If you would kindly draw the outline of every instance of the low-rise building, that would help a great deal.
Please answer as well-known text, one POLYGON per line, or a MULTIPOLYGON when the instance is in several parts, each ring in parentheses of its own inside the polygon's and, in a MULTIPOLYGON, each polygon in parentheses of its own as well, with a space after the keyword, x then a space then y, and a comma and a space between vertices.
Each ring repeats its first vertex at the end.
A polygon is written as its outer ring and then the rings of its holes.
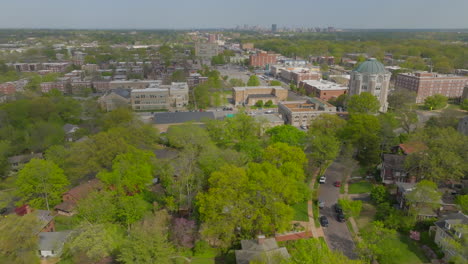
POLYGON ((286 124, 292 125, 297 127, 300 126, 308 126, 313 119, 320 115, 325 113, 334 114, 336 113, 336 107, 324 101, 317 98, 310 98, 306 100, 296 101, 292 101, 280 102, 278 105, 278 110, 286 124))
POLYGON ((39 255, 43 258, 60 256, 62 252, 64 244, 71 233, 71 231, 63 231, 59 232, 43 232, 39 233, 39 238, 38 245, 39 255))
POLYGON ((132 106, 132 109, 137 110, 157 110, 175 108, 182 108, 188 105, 189 98, 188 93, 189 89, 187 83, 174 82, 169 85, 153 85, 148 88, 144 89, 133 89, 131 92, 131 97, 130 101, 132 106))
POLYGON ((247 264, 255 262, 256 263, 269 263, 267 264, 279 263, 285 259, 289 259, 290 255, 285 247, 279 247, 275 239, 276 238, 266 238, 262 235, 258 235, 257 239, 251 240, 241 240, 241 250, 235 250, 236 260, 236 264, 247 264))
POLYGON ((217 56, 220 51, 217 43, 209 43, 197 42, 195 45, 195 56, 199 57, 200 58, 209 60, 210 59, 214 56, 217 56))
POLYGON ((463 94, 464 87, 468 85, 468 77, 462 76, 442 74, 430 72, 416 72, 414 73, 401 73, 397 75, 395 86, 396 89, 401 88, 416 92, 416 103, 422 103, 428 97, 436 94, 440 94, 450 98, 460 98, 463 94))
POLYGON ((465 236, 467 236, 468 224, 468 216, 464 215, 464 214, 460 212, 458 213, 451 214, 444 217, 435 223, 435 233, 434 242, 439 245, 445 254, 445 260, 450 261, 453 257, 457 257, 460 259, 460 263, 468 263, 468 251, 466 251, 466 244, 462 241, 466 240, 465 236), (460 244, 462 251, 455 249, 454 242, 460 244))
POLYGON ((347 93, 348 87, 340 85, 336 83, 324 80, 304 80, 299 83, 299 88, 304 88, 307 94, 313 97, 316 97, 327 101, 333 98, 336 98, 341 95, 347 93))
POLYGON ((101 108, 107 111, 112 111, 118 108, 123 107, 129 107, 130 103, 130 96, 131 90, 129 89, 113 89, 108 91, 102 96, 98 99, 98 103, 100 104, 101 108))
POLYGON ((190 76, 186 78, 188 86, 191 88, 192 88, 207 81, 208 79, 208 77, 205 77, 198 73, 192 73, 189 75, 190 76))
POLYGON ((102 190, 103 186, 102 182, 97 179, 92 179, 73 188, 63 194, 62 195, 62 200, 63 202, 59 204, 54 208, 57 213, 61 215, 72 216, 75 212, 75 208, 78 202, 83 199, 87 197, 90 193, 94 191, 98 191, 102 190))
POLYGON ((154 113, 154 123, 156 128, 161 132, 166 132, 170 126, 179 125, 184 124, 182 123, 190 122, 194 124, 202 124, 206 120, 212 120, 216 118, 213 112, 165 112, 163 113, 154 113))
POLYGON ((278 55, 273 53, 268 53, 264 51, 260 51, 255 54, 250 55, 250 59, 249 57, 250 62, 250 66, 257 67, 266 67, 267 65, 271 65, 276 64, 278 55))
POLYGON ((153 86, 161 85, 162 84, 162 80, 138 80, 134 79, 136 80, 119 80, 111 81, 109 84, 109 89, 144 89, 153 86))
POLYGON ((257 86, 255 87, 233 87, 233 97, 235 105, 254 105, 257 101, 261 100, 264 102, 271 100, 273 104, 277 104, 278 102, 286 100, 288 95, 288 90, 283 88, 280 86, 257 86))

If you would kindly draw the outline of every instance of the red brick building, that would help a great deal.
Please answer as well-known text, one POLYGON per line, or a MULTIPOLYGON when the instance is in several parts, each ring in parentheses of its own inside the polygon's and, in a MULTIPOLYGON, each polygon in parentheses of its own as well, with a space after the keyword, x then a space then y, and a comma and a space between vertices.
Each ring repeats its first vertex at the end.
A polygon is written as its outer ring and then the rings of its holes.
POLYGON ((299 83, 299 87, 305 89, 306 93, 310 96, 319 98, 327 101, 333 98, 336 98, 341 95, 347 93, 347 87, 339 85, 339 84, 328 81, 323 80, 317 81, 319 80, 304 80, 299 83))
POLYGON ((15 93, 16 91, 16 85, 14 83, 10 82, 5 82, 7 83, 1 83, 0 86, 0 94, 11 95, 15 93))
POLYGON ((270 65, 278 63, 277 62, 277 54, 272 53, 268 53, 264 51, 261 51, 256 54, 250 55, 250 66, 257 67, 265 67, 266 65, 270 65))
POLYGON ((468 77, 425 72, 418 72, 414 73, 402 73, 397 75, 395 86, 397 88, 404 88, 416 92, 417 96, 416 99, 416 103, 422 103, 429 96, 440 94, 452 98, 458 98, 462 96, 464 88, 468 83, 468 77))

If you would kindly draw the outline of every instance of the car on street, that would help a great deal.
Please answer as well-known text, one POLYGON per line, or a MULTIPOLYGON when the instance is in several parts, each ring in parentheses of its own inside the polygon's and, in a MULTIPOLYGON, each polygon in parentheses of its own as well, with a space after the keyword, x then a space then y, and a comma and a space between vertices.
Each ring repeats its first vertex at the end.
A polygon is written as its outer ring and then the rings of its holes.
POLYGON ((345 222, 346 220, 345 215, 342 213, 338 213, 337 216, 337 221, 340 222, 345 222))
POLYGON ((335 187, 341 187, 341 181, 335 181, 334 184, 335 187))
POLYGON ((325 202, 321 200, 319 200, 318 203, 319 208, 324 208, 325 206, 325 202))
POLYGON ((340 204, 336 203, 334 207, 336 213, 340 214, 341 213, 342 215, 343 211, 342 208, 340 204))
POLYGON ((326 181, 326 177, 322 176, 321 178, 320 176, 319 183, 324 184, 326 181))
POLYGON ((321 216, 320 218, 320 222, 323 227, 328 227, 329 222, 328 221, 327 217, 325 216, 321 216))

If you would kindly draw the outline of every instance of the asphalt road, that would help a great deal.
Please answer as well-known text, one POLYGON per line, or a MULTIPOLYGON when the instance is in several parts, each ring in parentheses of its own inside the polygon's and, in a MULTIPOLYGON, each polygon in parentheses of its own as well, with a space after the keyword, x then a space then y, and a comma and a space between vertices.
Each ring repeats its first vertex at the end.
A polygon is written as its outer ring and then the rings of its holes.
POLYGON ((333 206, 338 200, 340 188, 333 185, 336 180, 342 181, 342 176, 343 166, 336 162, 333 162, 331 166, 327 170, 325 174, 326 178, 326 183, 321 185, 319 189, 319 200, 324 201, 326 206, 320 210, 320 215, 324 215, 328 218, 329 226, 323 228, 327 243, 331 249, 340 251, 345 255, 352 259, 356 259, 357 255, 355 252, 355 246, 350 232, 347 227, 346 223, 341 223, 336 220, 336 214, 333 206))

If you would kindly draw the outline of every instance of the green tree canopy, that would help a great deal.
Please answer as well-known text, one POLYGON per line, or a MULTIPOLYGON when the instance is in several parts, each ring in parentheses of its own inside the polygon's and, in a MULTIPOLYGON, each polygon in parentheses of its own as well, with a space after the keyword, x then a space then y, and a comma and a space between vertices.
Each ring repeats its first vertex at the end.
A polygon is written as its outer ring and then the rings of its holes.
POLYGON ((251 75, 247 83, 247 86, 260 86, 260 82, 259 78, 255 75, 251 75))
POLYGON ((447 97, 440 94, 435 94, 435 95, 427 97, 424 101, 424 107, 429 110, 437 110, 443 108, 447 105, 448 98, 447 97))
POLYGON ((271 128, 265 132, 270 136, 270 140, 272 143, 281 142, 285 143, 291 146, 296 146, 300 147, 304 145, 306 137, 306 133, 290 125, 281 125, 283 126, 278 126, 271 128))
POLYGON ((375 96, 370 93, 366 92, 362 92, 361 94, 351 96, 347 102, 347 109, 349 113, 353 114, 357 113, 366 114, 370 114, 377 113, 380 107, 380 105, 379 101, 375 96))
POLYGON ((19 171, 17 179, 15 183, 18 196, 21 197, 20 203, 26 203, 35 208, 45 208, 49 210, 54 206, 61 202, 61 196, 66 190, 66 186, 70 183, 64 174, 63 170, 51 161, 38 159, 33 159, 23 167, 24 168, 19 171))

